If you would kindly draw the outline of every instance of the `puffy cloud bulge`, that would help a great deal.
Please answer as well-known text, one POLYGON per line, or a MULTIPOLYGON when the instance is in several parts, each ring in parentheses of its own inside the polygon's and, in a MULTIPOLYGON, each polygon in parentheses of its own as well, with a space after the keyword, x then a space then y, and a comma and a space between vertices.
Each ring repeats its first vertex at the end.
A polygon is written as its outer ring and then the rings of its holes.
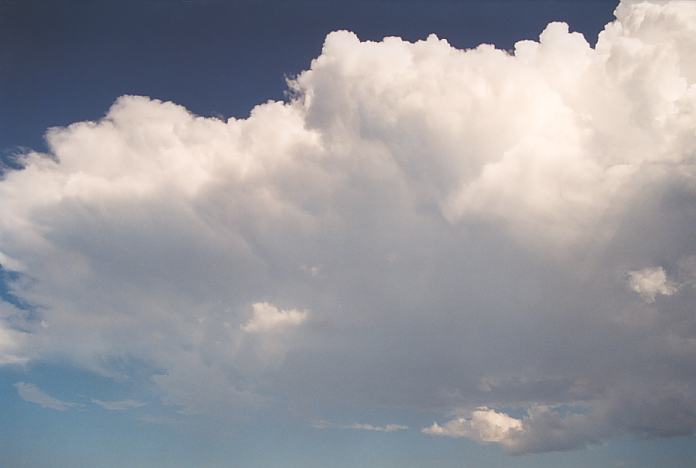
POLYGON ((128 378, 129 362, 147 366, 163 401, 186 413, 209 413, 287 402, 321 419, 323 409, 338 405, 426 410, 439 420, 423 433, 496 443, 512 453, 572 449, 620 435, 665 436, 692 434, 696 428, 696 321, 693 309, 696 265, 696 3, 676 2, 622 2, 593 47, 564 23, 550 23, 537 41, 520 41, 510 53, 487 45, 460 51, 434 35, 413 44, 391 36, 380 42, 363 42, 346 30, 328 34, 321 55, 290 83, 290 101, 261 103, 245 120, 198 117, 177 104, 133 96, 119 97, 103 119, 48 130, 49 154, 27 153, 21 170, 7 172, 0 183, 0 259, 4 269, 21 273, 11 292, 30 308, 0 303, 0 364, 63 361, 115 378, 128 378))

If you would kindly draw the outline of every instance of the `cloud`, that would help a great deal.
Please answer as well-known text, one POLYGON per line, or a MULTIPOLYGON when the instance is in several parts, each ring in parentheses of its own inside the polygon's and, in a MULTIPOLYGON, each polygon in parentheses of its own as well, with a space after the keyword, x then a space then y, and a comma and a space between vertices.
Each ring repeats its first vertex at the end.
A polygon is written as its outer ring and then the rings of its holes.
POLYGON ((272 304, 265 302, 260 302, 252 305, 253 314, 251 318, 240 327, 244 332, 251 333, 258 333, 278 331, 289 327, 293 327, 299 325, 305 321, 307 317, 307 312, 294 309, 284 310, 278 308, 272 304))
POLYGON ((638 434, 644 437, 686 436, 693 433, 696 415, 686 408, 693 408, 696 401, 693 395, 673 384, 664 384, 659 383, 630 388, 615 388, 598 400, 549 405, 532 403, 528 405, 524 414, 520 419, 486 407, 478 408, 465 417, 458 416, 441 424, 435 423, 421 431, 427 435, 470 439, 478 442, 499 444, 507 453, 515 455, 570 450, 586 447, 626 433, 638 434))
POLYGON ((655 301, 656 296, 661 295, 671 296, 678 291, 677 285, 667 279, 667 275, 662 267, 657 267, 653 268, 646 268, 628 273, 630 288, 641 296, 647 302, 651 303, 655 301))
POLYGON ((522 429, 522 424, 520 420, 511 417, 507 415, 485 407, 481 407, 472 412, 470 418, 457 418, 449 421, 442 426, 436 423, 429 427, 422 430, 422 432, 429 435, 452 437, 458 438, 462 437, 472 439, 481 442, 503 442, 510 438, 511 434, 522 429))
POLYGON ((387 424, 382 426, 362 423, 340 424, 322 420, 312 421, 312 427, 323 430, 324 429, 338 429, 361 430, 375 432, 382 432, 389 433, 409 430, 408 426, 397 424, 387 424))
POLYGON ((92 399, 91 401, 95 404, 107 410, 112 411, 122 411, 139 408, 139 407, 146 406, 144 402, 128 399, 123 400, 103 401, 105 400, 92 399))
POLYGON ((18 382, 14 384, 19 396, 25 401, 36 404, 44 408, 47 408, 59 411, 65 411, 78 405, 74 403, 59 400, 45 393, 33 384, 18 382))
POLYGON ((0 320, 0 365, 23 364, 27 362, 28 358, 21 353, 22 347, 22 343, 26 336, 25 334, 20 331, 15 330, 5 325, 0 320))
POLYGON ((607 427, 594 420, 597 415, 571 412, 564 416, 556 409, 543 405, 533 405, 527 410, 527 414, 521 420, 485 407, 474 410, 468 418, 460 417, 445 422, 442 426, 436 423, 422 430, 423 434, 456 438, 465 438, 484 443, 496 443, 512 454, 524 454, 557 450, 569 450, 595 443, 609 435, 605 432, 607 427))
POLYGON ((290 83, 289 101, 260 103, 247 118, 224 120, 194 115, 178 104, 137 96, 121 96, 101 119, 48 130, 48 153, 27 152, 20 159, 24 169, 7 171, 0 184, 0 261, 20 278, 8 286, 24 307, 0 306, 0 364, 61 360, 107 377, 121 377, 123 358, 153 372, 136 383, 155 388, 162 402, 182 413, 222 418, 278 403, 330 413, 336 406, 458 415, 428 430, 501 445, 511 453, 571 449, 626 435, 659 438, 696 432, 696 349, 695 288, 677 286, 693 283, 696 188, 696 58, 696 5, 692 2, 624 2, 593 46, 564 23, 549 23, 537 41, 520 41, 511 53, 486 45, 462 51, 433 35, 414 44, 393 36, 373 43, 344 30, 327 35, 321 54, 290 83), (512 407, 519 418, 499 410, 512 407))

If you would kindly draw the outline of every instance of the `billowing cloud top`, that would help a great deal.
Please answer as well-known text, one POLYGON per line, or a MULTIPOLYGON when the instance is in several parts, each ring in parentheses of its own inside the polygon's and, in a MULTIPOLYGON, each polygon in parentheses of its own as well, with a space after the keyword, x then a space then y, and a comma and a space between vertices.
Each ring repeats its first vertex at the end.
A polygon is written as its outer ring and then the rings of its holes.
MULTIPOLYGON (((513 453, 576 448, 622 434, 667 436, 693 433, 696 428, 696 323, 693 313, 696 242, 696 5, 692 2, 624 2, 593 47, 564 23, 550 23, 537 41, 520 41, 511 53, 485 45, 461 51, 434 36, 412 44, 391 36, 380 42, 363 42, 346 30, 329 34, 319 57, 290 84, 292 100, 257 105, 246 120, 197 117, 176 104, 133 96, 120 97, 102 120, 48 130, 49 154, 27 153, 22 170, 7 172, 0 184, 0 260, 4 268, 22 274, 11 289, 29 308, 0 303, 0 364, 61 359, 103 375, 119 376, 124 358, 151 369, 163 401, 191 413, 216 413, 236 407, 312 399, 320 409, 339 402, 427 410, 446 418, 423 432, 497 443, 513 453)), ((26 385, 20 388, 30 398, 48 400, 26 385)))

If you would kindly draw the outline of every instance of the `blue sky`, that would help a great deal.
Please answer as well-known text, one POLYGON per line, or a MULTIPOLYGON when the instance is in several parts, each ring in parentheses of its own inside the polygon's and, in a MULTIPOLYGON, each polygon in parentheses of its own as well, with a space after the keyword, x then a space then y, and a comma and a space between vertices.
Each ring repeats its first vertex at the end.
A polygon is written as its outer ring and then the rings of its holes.
POLYGON ((0 2, 0 268, 0 467, 363 467, 367 468, 466 467, 693 467, 696 462, 696 323, 691 306, 696 298, 696 173, 692 162, 696 140, 696 7, 690 2, 590 1, 366 1, 24 1, 0 2))

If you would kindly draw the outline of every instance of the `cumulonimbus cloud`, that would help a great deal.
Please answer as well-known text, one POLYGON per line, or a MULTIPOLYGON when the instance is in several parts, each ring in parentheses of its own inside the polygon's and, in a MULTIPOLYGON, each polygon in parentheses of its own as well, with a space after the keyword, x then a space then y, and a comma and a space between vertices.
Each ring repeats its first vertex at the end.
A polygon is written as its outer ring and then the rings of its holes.
POLYGON ((520 41, 512 53, 486 45, 462 51, 433 35, 414 44, 392 36, 379 42, 362 42, 347 30, 328 34, 321 55, 290 83, 291 100, 260 104, 245 120, 198 117, 177 104, 134 96, 119 97, 103 119, 48 130, 49 154, 27 153, 21 170, 6 172, 0 182, 0 262, 22 278, 11 285, 13 294, 34 309, 0 305, 0 364, 59 358, 106 376, 118 374, 113 362, 126 356, 151 370, 164 402, 194 413, 218 413, 221 408, 264 404, 276 398, 328 407, 337 401, 366 406, 385 404, 443 413, 484 407, 433 427, 429 433, 448 433, 500 444, 515 453, 574 448, 623 434, 667 436, 693 433, 696 408, 696 321, 687 306, 696 299, 689 279, 676 289, 660 271, 688 273, 694 249, 696 186, 696 6, 691 2, 622 2, 594 47, 563 23, 550 23, 537 41, 520 41), (517 419, 493 408, 513 408, 528 416, 517 419), (569 417, 559 407, 584 408, 569 417))

